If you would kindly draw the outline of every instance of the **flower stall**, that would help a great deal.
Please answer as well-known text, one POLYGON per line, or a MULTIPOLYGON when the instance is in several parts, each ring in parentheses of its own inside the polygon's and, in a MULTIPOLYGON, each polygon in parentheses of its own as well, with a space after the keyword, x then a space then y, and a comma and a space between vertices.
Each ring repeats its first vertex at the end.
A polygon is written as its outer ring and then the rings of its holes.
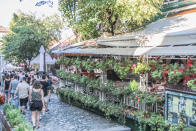
POLYGON ((178 32, 174 32, 174 28, 172 28, 168 25, 179 19, 170 18, 150 24, 144 29, 142 37, 139 31, 140 35, 125 35, 108 38, 100 39, 89 45, 87 40, 83 43, 76 44, 66 47, 62 50, 57 50, 52 52, 58 57, 57 63, 61 68, 57 73, 64 84, 64 89, 58 91, 61 98, 67 102, 82 103, 82 108, 92 109, 96 108, 105 114, 106 117, 116 116, 122 120, 125 118, 130 118, 136 120, 139 124, 141 129, 147 129, 149 125, 153 131, 158 127, 162 129, 170 128, 176 129, 171 123, 179 125, 178 129, 183 129, 185 122, 187 126, 195 127, 196 75, 196 65, 195 61, 196 51, 196 36, 196 31, 190 28, 196 27, 195 23, 190 24, 190 22, 196 15, 185 15, 184 19, 173 25, 178 32), (183 24, 188 21, 190 25, 184 26, 176 26, 179 24, 183 24), (170 123, 164 123, 166 119, 170 123))

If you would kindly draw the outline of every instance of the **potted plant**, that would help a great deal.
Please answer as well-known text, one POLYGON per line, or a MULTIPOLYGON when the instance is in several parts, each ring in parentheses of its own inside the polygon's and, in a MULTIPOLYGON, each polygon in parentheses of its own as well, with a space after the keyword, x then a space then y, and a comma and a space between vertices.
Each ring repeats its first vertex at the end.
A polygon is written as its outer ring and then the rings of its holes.
POLYGON ((172 84, 177 85, 183 80, 184 74, 183 69, 178 66, 180 65, 177 64, 175 65, 170 65, 169 71, 168 74, 168 82, 172 84))
POLYGON ((168 82, 172 84, 176 85, 180 83, 181 80, 182 82, 183 76, 183 72, 176 70, 172 71, 171 70, 168 74, 168 82))
POLYGON ((136 67, 135 66, 134 71, 136 74, 140 74, 141 75, 146 73, 151 70, 150 69, 150 68, 148 64, 143 62, 142 63, 138 63, 136 67))
POLYGON ((138 90, 139 84, 136 80, 134 80, 130 82, 129 85, 129 89, 133 92, 138 90))
POLYGON ((154 70, 151 74, 153 79, 155 80, 156 84, 160 84, 163 79, 162 72, 164 71, 160 69, 158 69, 154 70))
POLYGON ((191 80, 187 82, 187 86, 189 87, 194 91, 196 91, 196 80, 191 80))

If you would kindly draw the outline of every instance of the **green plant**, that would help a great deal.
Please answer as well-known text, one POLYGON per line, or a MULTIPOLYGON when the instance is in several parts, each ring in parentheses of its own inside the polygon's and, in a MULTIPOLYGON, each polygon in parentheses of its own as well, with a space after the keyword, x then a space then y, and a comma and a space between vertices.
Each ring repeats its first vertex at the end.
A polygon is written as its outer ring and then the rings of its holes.
POLYGON ((3 113, 6 115, 7 112, 13 109, 13 106, 9 104, 6 104, 3 108, 3 113))
POLYGON ((195 80, 191 80, 187 82, 187 86, 191 88, 192 90, 196 90, 196 81, 195 80))
POLYGON ((16 126, 23 122, 24 121, 24 117, 21 113, 20 115, 20 110, 18 109, 10 109, 12 110, 7 110, 6 117, 9 122, 10 122, 11 126, 15 127, 16 126))
POLYGON ((181 82, 183 78, 184 74, 183 70, 182 70, 178 64, 174 65, 170 64, 169 67, 168 78, 168 82, 174 84, 179 84, 179 82, 181 82))
POLYGON ((88 78, 85 76, 84 76, 80 78, 80 83, 82 84, 86 84, 88 78))
POLYGON ((134 73, 137 74, 144 74, 148 72, 149 70, 150 72, 150 68, 148 64, 143 62, 139 62, 141 63, 138 63, 136 67, 134 69, 134 73))
POLYGON ((183 78, 183 72, 176 70, 172 70, 174 71, 169 71, 168 76, 168 81, 169 83, 178 84, 183 78))
POLYGON ((57 90, 59 91, 57 92, 61 99, 66 102, 69 102, 70 98, 71 99, 76 102, 76 101, 80 103, 81 103, 81 106, 82 104, 84 108, 91 107, 96 108, 94 109, 98 109, 104 113, 106 117, 107 118, 109 119, 111 115, 114 115, 119 117, 124 115, 124 106, 120 105, 116 105, 113 103, 108 102, 104 101, 99 101, 97 97, 88 95, 82 94, 78 92, 75 92, 71 90, 67 89, 59 89, 61 90, 57 90))
POLYGON ((155 81, 160 82, 162 79, 163 81, 163 77, 162 74, 163 70, 153 70, 155 71, 151 72, 152 77, 155 81))
POLYGON ((73 77, 74 82, 79 83, 80 83, 80 78, 82 77, 77 74, 72 74, 72 79, 73 77))
POLYGON ((96 67, 97 69, 101 69, 103 71, 107 71, 107 66, 105 61, 100 61, 96 63, 96 67))
POLYGON ((195 131, 196 129, 194 128, 184 128, 184 131, 195 131))
POLYGON ((4 106, 3 109, 5 115, 7 120, 8 120, 12 127, 15 127, 17 131, 32 131, 31 129, 33 128, 30 126, 27 127, 29 128, 24 128, 20 127, 19 129, 19 126, 23 126, 27 124, 24 120, 24 116, 21 114, 19 109, 14 109, 13 106, 12 106, 8 104, 4 106))
POLYGON ((17 126, 19 124, 24 122, 24 117, 21 113, 20 116, 18 113, 15 118, 10 118, 10 120, 9 121, 12 126, 17 126))
POLYGON ((129 87, 132 92, 139 90, 138 89, 139 83, 135 80, 131 81, 130 80, 129 87))
POLYGON ((155 104, 154 103, 160 102, 164 102, 164 98, 162 98, 162 96, 158 94, 152 93, 150 93, 142 92, 138 90, 139 91, 132 92, 132 94, 130 96, 131 99, 138 103, 155 104))
POLYGON ((112 69, 117 73, 118 73, 120 78, 122 79, 126 77, 127 77, 130 72, 130 69, 132 65, 132 61, 131 61, 127 59, 126 58, 120 61, 118 60, 113 59, 115 58, 110 58, 106 60, 104 60, 94 61, 96 60, 91 58, 87 59, 82 59, 78 57, 77 58, 73 58, 63 57, 65 58, 60 58, 57 63, 60 64, 64 64, 62 65, 68 66, 72 65, 77 67, 77 69, 83 68, 84 69, 88 71, 90 71, 94 69, 101 69, 103 71, 107 71, 108 68, 112 69))
POLYGON ((137 116, 140 128, 140 131, 142 131, 146 130, 147 126, 150 126, 151 130, 152 131, 165 131, 165 130, 168 126, 169 124, 165 121, 163 116, 159 114, 147 112, 136 112, 136 116, 137 116))
POLYGON ((27 123, 24 122, 20 124, 16 127, 15 131, 33 131, 33 130, 32 126, 27 123))

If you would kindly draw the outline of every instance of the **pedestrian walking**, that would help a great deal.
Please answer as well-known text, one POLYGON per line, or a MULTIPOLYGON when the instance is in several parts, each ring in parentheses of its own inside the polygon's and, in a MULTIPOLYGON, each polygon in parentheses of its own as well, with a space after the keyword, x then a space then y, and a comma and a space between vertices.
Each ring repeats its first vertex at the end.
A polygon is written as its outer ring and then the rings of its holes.
POLYGON ((31 115, 33 125, 33 129, 37 128, 37 129, 39 128, 40 114, 42 109, 45 109, 44 97, 44 93, 42 89, 41 88, 42 86, 40 82, 39 81, 35 81, 33 85, 33 87, 30 91, 29 96, 30 105, 31 115))
POLYGON ((25 109, 27 105, 28 100, 29 86, 26 81, 26 79, 27 78, 23 77, 22 82, 18 84, 18 85, 15 92, 14 96, 16 99, 16 96, 17 92, 20 100, 21 111, 24 115, 25 113, 25 109))
POLYGON ((15 99, 14 94, 18 85, 20 82, 18 80, 18 76, 15 75, 13 81, 12 79, 10 85, 11 89, 10 87, 11 92, 10 90, 11 98, 10 96, 11 100, 12 105, 13 105, 17 108, 19 108, 19 97, 17 92, 16 97, 15 99))
POLYGON ((50 90, 48 89, 49 85, 46 79, 46 77, 47 76, 43 75, 41 80, 40 83, 42 84, 42 88, 44 92, 44 96, 45 106, 46 107, 45 110, 47 113, 49 111, 48 106, 49 97, 50 93, 50 90))
POLYGON ((50 101, 52 91, 53 93, 52 80, 50 76, 47 76, 48 80, 47 78, 48 86, 48 91, 49 103, 50 101))
POLYGON ((21 83, 24 76, 24 72, 21 72, 19 75, 19 80, 21 83))
POLYGON ((11 76, 7 75, 4 81, 3 93, 4 92, 6 96, 6 103, 9 104, 10 94, 10 77, 11 76))
POLYGON ((33 85, 33 84, 36 80, 33 74, 31 77, 31 83, 30 81, 31 85, 33 85))
POLYGON ((36 80, 38 80, 39 82, 40 78, 38 71, 35 76, 34 76, 36 80))

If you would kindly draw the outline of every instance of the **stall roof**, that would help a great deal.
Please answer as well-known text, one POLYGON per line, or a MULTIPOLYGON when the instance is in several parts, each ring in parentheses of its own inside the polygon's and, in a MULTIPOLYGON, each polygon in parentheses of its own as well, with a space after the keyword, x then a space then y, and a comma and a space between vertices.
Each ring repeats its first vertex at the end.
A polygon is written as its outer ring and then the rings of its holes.
POLYGON ((182 16, 178 16, 162 19, 150 24, 143 30, 128 34, 97 40, 97 44, 94 38, 92 41, 90 40, 67 46, 61 50, 53 51, 53 53, 58 54, 76 54, 80 55, 84 54, 93 55, 111 55, 134 56, 144 56, 142 55, 151 56, 196 56, 196 21, 195 23, 196 17, 196 13, 187 14, 182 16), (101 45, 100 47, 96 44, 101 45), (87 42, 87 44, 84 43, 87 42))
POLYGON ((109 38, 106 38, 98 40, 97 42, 99 45, 103 45, 111 47, 118 47, 122 46, 132 47, 139 46, 142 44, 148 46, 161 46, 178 45, 182 45, 191 43, 196 43, 196 32, 192 32, 192 35, 187 35, 190 33, 186 33, 192 31, 196 29, 196 21, 195 23, 196 17, 196 13, 191 13, 189 14, 184 14, 186 15, 172 17, 161 19, 146 26, 146 28, 135 32, 122 35, 109 38), (184 34, 178 35, 177 31, 178 32, 184 32, 184 34), (170 35, 168 34, 173 34, 174 35, 170 35))
POLYGON ((150 56, 196 56, 196 46, 178 46, 176 47, 158 47, 152 48, 149 50, 148 51, 145 55, 150 56))
MULTIPOLYGON (((81 55, 85 54, 92 55, 113 55, 130 56, 166 56, 196 56, 196 47, 195 45, 193 46, 178 46, 170 47, 148 47, 130 48, 89 48, 85 49, 77 48, 71 48, 60 52, 56 52, 56 54, 76 54, 81 55)), ((55 53, 54 51, 53 53, 55 53)))

